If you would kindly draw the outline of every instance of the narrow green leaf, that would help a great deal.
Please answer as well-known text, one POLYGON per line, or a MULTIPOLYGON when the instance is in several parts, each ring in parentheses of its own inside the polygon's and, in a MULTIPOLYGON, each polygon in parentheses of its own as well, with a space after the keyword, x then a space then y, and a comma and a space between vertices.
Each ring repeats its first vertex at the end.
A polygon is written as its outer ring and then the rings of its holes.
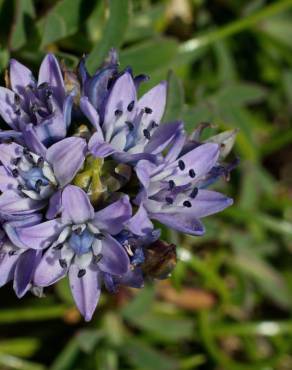
POLYGON ((168 75, 168 79, 167 100, 166 109, 163 118, 163 122, 168 122, 173 121, 177 119, 182 119, 181 114, 183 109, 184 101, 184 92, 182 84, 179 78, 171 71, 170 71, 168 75))
POLYGON ((87 60, 87 66, 90 72, 94 72, 103 61, 107 54, 111 48, 118 48, 122 44, 129 20, 129 0, 109 0, 109 17, 107 22, 102 32, 103 36, 100 42, 96 44, 90 53, 87 60))
POLYGON ((32 0, 23 0, 21 1, 15 1, 15 16, 10 42, 10 46, 12 50, 16 50, 23 46, 27 41, 28 35, 28 31, 27 27, 33 20, 35 16, 35 12, 34 5, 32 0))
POLYGON ((44 21, 44 27, 42 40, 41 45, 42 48, 49 44, 71 35, 75 33, 78 29, 80 20, 81 6, 82 0, 62 0, 56 4, 56 5, 49 13, 46 17, 44 21))

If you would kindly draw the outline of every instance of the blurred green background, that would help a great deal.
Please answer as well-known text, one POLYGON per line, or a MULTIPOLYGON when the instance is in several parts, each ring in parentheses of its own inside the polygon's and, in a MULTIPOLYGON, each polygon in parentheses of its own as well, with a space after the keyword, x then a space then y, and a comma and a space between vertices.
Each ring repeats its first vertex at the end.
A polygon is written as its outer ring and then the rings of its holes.
POLYGON ((48 289, 46 298, 38 299, 30 295, 18 301, 10 286, 2 288, 0 297, 0 369, 43 370, 188 370, 192 369, 245 370, 292 370, 292 269, 292 1, 238 0, 111 0, 107 1, 73 0, 0 0, 0 63, 2 83, 9 58, 14 57, 33 68, 35 73, 44 53, 52 51, 69 67, 75 67, 79 57, 84 53, 88 54, 88 68, 94 72, 112 46, 119 48, 121 67, 132 65, 135 74, 146 73, 152 77, 141 90, 148 89, 162 79, 169 79, 169 92, 165 120, 183 118, 189 133, 201 122, 211 122, 215 126, 207 132, 212 135, 224 129, 240 128, 234 151, 241 159, 239 167, 234 171, 229 182, 222 181, 216 187, 234 197, 235 205, 221 214, 206 219, 207 233, 201 238, 178 235, 163 229, 164 237, 178 245, 179 262, 170 280, 150 283, 141 291, 122 289, 114 296, 104 293, 93 321, 85 325, 74 306, 65 280, 56 287, 48 289))

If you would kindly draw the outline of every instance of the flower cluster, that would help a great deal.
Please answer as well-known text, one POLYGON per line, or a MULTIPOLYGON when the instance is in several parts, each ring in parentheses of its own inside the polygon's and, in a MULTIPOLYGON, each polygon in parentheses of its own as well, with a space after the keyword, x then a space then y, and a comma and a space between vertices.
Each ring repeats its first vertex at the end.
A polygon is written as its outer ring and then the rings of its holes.
POLYGON ((104 65, 92 76, 87 72, 83 58, 76 71, 62 70, 54 55, 48 54, 41 64, 37 81, 29 69, 15 60, 11 60, 7 87, 0 87, 0 115, 4 121, 0 135, 0 287, 12 280, 16 296, 21 297, 29 290, 35 293, 68 275, 72 293, 78 309, 87 321, 91 319, 99 299, 102 285, 114 293, 120 285, 142 288, 145 277, 165 278, 175 264, 175 246, 159 241, 160 231, 154 228, 153 220, 184 233, 199 235, 205 233, 201 218, 220 211, 232 204, 232 200, 219 193, 205 188, 221 176, 226 176, 231 168, 220 163, 223 152, 229 151, 234 137, 233 133, 218 136, 204 143, 199 140, 201 127, 190 137, 186 136, 182 121, 162 123, 166 104, 167 84, 163 81, 139 98, 138 87, 147 77, 143 75, 134 77, 130 68, 119 72, 116 51, 111 51, 104 65))

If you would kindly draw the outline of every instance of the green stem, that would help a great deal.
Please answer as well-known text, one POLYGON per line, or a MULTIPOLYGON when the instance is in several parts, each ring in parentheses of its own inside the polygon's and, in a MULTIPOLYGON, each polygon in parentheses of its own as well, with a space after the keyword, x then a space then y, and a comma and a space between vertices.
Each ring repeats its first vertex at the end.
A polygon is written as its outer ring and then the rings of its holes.
POLYGON ((255 13, 233 22, 217 30, 207 32, 207 34, 191 39, 181 44, 179 49, 179 53, 184 55, 188 55, 194 53, 199 49, 210 45, 218 41, 228 37, 232 36, 249 28, 253 26, 264 19, 286 10, 292 6, 292 0, 282 0, 270 5, 255 13))

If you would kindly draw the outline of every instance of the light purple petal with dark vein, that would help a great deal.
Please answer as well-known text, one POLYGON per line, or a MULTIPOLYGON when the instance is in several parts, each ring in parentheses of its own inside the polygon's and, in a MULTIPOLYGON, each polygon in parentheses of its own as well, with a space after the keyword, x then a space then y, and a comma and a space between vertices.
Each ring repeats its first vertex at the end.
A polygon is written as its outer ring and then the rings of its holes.
MULTIPOLYGON (((8 139, 12 139, 16 141, 20 144, 22 145, 23 143, 23 137, 22 132, 20 132, 13 130, 9 130, 1 131, 1 128, 0 130, 0 142, 3 140, 8 139)), ((1 106, 1 101, 0 104, 1 106)), ((0 113, 1 115, 1 111, 0 113)))
POLYGON ((166 103, 167 85, 167 81, 163 81, 155 86, 140 98, 137 104, 138 110, 144 109, 146 107, 151 108, 152 112, 147 114, 145 113, 143 117, 143 121, 146 127, 153 121, 159 124, 162 118, 165 108, 166 103))
POLYGON ((46 218, 50 220, 51 219, 55 218, 61 211, 61 205, 62 207, 61 198, 62 192, 63 191, 59 190, 50 197, 48 209, 46 213, 46 218))
POLYGON ((150 161, 154 163, 157 161, 157 156, 149 153, 142 153, 134 154, 130 154, 126 152, 117 152, 113 154, 113 158, 118 162, 125 163, 130 163, 135 164, 139 161, 144 159, 150 161))
POLYGON ((7 169, 11 169, 13 166, 12 165, 12 161, 15 157, 22 156, 23 148, 23 147, 13 142, 11 143, 0 144, 0 158, 2 163, 7 169))
POLYGON ((71 182, 71 181, 82 166, 84 161, 87 146, 85 140, 81 138, 75 137, 70 137, 58 142, 51 146, 47 151, 46 158, 53 167, 54 173, 57 179, 60 186, 62 187, 71 182))
POLYGON ((181 213, 174 214, 158 213, 151 213, 150 218, 157 220, 163 224, 175 230, 188 234, 200 236, 204 234, 205 230, 203 224, 197 219, 181 213))
POLYGON ((14 113, 15 109, 13 108, 14 102, 14 98, 15 94, 10 90, 6 88, 2 87, 0 87, 0 114, 4 120, 10 127, 14 129, 18 129, 18 123, 17 125, 18 120, 18 116, 14 113))
POLYGON ((0 272, 1 270, 0 277, 0 287, 1 287, 13 279, 14 275, 15 268, 19 255, 10 255, 7 253, 3 253, 0 247, 0 272))
POLYGON ((10 59, 10 74, 9 76, 12 89, 14 91, 23 96, 25 95, 25 89, 28 85, 33 86, 35 86, 35 81, 32 73, 30 69, 29 69, 25 66, 14 59, 10 59))
POLYGON ((98 112, 90 102, 88 98, 88 97, 83 96, 80 100, 80 108, 84 114, 85 115, 96 130, 98 135, 97 137, 100 141, 104 141, 103 139, 103 135, 100 126, 100 118, 98 112))
POLYGON ((3 193, 0 197, 0 212, 9 214, 13 214, 17 215, 22 214, 29 214, 41 209, 46 205, 46 201, 39 201, 28 198, 22 196, 16 191, 12 190, 8 190, 3 193))
POLYGON ((139 209, 138 210, 134 216, 127 222, 127 226, 130 231, 136 235, 141 236, 149 234, 152 230, 153 229, 153 225, 149 218, 148 214, 143 205, 140 205, 139 209))
POLYGON ((41 138, 38 136, 34 126, 31 124, 27 124, 24 130, 23 131, 23 135, 26 146, 32 151, 37 154, 45 158, 46 154, 46 148, 41 141, 41 138))
POLYGON ((127 254, 124 248, 113 238, 107 234, 102 242, 102 248, 101 252, 102 258, 98 263, 98 267, 103 271, 115 275, 121 275, 127 272, 129 268, 129 259, 127 254))
POLYGON ((150 153, 157 154, 162 152, 177 136, 178 135, 183 132, 183 123, 178 121, 161 125, 157 128, 145 148, 145 152, 150 153))
POLYGON ((100 139, 100 135, 97 132, 93 134, 88 143, 88 149, 91 154, 96 157, 104 158, 115 153, 116 150, 109 144, 100 139))
POLYGON ((13 189, 16 190, 18 185, 18 182, 16 178, 15 178, 10 174, 8 172, 4 166, 0 166, 0 191, 4 192, 4 191, 13 189))
POLYGON ((101 230, 105 231, 113 235, 118 234, 123 228, 125 223, 131 218, 132 212, 132 208, 129 199, 128 195, 125 195, 117 201, 113 203, 107 207, 95 213, 94 220, 91 222, 101 230))
POLYGON ((38 79, 38 85, 44 83, 48 83, 53 90, 53 94, 56 98, 57 102, 60 104, 60 108, 62 108, 64 97, 65 99, 65 91, 64 82, 59 64, 55 56, 51 54, 47 54, 43 60, 40 67, 38 79))
POLYGON ((74 93, 70 93, 65 99, 64 101, 63 108, 63 117, 65 125, 65 127, 69 127, 71 123, 71 118, 72 110, 74 102, 74 93))
POLYGON ((103 127, 105 131, 111 131, 117 119, 115 114, 116 110, 120 110, 124 113, 130 114, 127 109, 128 105, 133 101, 136 102, 136 89, 133 80, 132 76, 127 72, 126 72, 117 79, 111 91, 106 104, 105 109, 105 113, 103 127))
POLYGON ((31 286, 31 281, 33 277, 35 269, 40 260, 41 256, 41 252, 30 249, 24 252, 20 255, 16 265, 14 277, 14 282, 13 286, 16 294, 19 299, 24 296, 31 286))
POLYGON ((68 185, 63 191, 61 200, 62 204, 62 221, 67 224, 81 224, 86 222, 94 218, 94 210, 86 193, 80 188, 76 186, 72 185, 68 185))
POLYGON ((83 277, 79 278, 78 276, 79 268, 74 264, 70 266, 69 273, 69 278, 71 291, 75 302, 80 312, 83 316, 86 321, 90 321, 92 317, 98 303, 100 295, 101 287, 100 276, 100 272, 96 268, 91 266, 86 269, 86 273, 83 277))
POLYGON ((8 235, 15 245, 21 248, 29 248, 38 250, 47 248, 56 240, 61 232, 65 226, 58 218, 53 220, 47 221, 40 224, 35 225, 28 227, 8 228, 10 229, 5 228, 8 235))
POLYGON ((57 250, 52 247, 50 247, 44 254, 40 262, 36 268, 33 281, 35 285, 42 287, 50 286, 62 278, 67 274, 68 269, 61 267, 59 261, 62 257, 61 256, 61 251, 57 250))
POLYGON ((18 217, 15 216, 7 220, 3 225, 3 226, 5 229, 8 223, 12 228, 18 227, 26 227, 38 224, 41 222, 43 216, 39 213, 32 213, 34 214, 26 215, 21 215, 21 217, 18 216, 18 217))
POLYGON ((35 131, 38 138, 42 143, 48 146, 52 143, 58 141, 62 139, 66 136, 67 130, 66 122, 62 113, 55 113, 57 114, 52 114, 52 116, 43 121, 40 125, 36 125, 35 127, 35 131))

